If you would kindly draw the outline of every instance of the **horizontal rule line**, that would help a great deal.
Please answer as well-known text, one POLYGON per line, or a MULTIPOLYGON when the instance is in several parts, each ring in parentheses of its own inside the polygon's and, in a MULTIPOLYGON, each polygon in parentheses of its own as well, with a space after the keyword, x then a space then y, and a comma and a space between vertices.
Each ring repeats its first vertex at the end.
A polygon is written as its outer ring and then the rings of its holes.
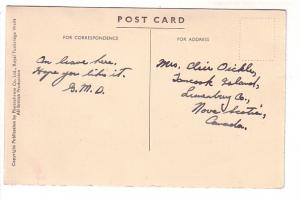
POLYGON ((142 27, 138 26, 134 27, 135 26, 131 26, 129 27, 115 27, 118 28, 128 28, 135 29, 133 28, 140 29, 185 29, 181 27, 168 27, 170 28, 164 27, 142 27))

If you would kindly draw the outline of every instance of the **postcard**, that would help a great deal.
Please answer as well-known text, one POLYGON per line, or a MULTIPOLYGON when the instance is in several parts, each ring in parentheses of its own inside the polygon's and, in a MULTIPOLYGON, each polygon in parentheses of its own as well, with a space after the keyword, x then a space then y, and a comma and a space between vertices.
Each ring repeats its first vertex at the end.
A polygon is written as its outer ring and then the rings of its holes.
POLYGON ((7 6, 6 43, 5 118, 5 155, 4 178, 5 184, 46 185, 151 186, 186 187, 263 188, 282 188, 284 184, 285 81, 286 10, 264 10, 133 8, 30 7, 7 6))

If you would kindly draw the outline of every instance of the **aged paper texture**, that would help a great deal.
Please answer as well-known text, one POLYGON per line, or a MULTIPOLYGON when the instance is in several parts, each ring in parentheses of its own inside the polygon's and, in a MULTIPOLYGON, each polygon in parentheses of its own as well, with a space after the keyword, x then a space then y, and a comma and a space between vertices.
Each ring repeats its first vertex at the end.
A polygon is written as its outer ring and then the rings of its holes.
POLYGON ((286 12, 282 10, 224 10, 200 9, 96 8, 50 7, 20 7, 8 6, 7 10, 5 116, 5 184, 61 185, 154 186, 261 188, 281 188, 284 184, 285 68, 285 34, 286 12))

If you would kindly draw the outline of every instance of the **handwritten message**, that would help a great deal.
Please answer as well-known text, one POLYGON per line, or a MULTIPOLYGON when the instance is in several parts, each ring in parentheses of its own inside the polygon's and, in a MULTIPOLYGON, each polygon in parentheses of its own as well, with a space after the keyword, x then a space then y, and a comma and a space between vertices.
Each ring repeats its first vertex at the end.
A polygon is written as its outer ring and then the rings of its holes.
POLYGON ((51 86, 55 87, 63 83, 61 82, 67 81, 67 86, 61 92, 80 93, 88 93, 92 94, 101 95, 105 94, 105 89, 104 85, 95 85, 91 83, 82 82, 78 86, 78 83, 82 77, 88 77, 95 80, 96 79, 100 81, 96 81, 100 83, 102 79, 122 79, 126 78, 127 73, 133 69, 130 67, 125 67, 120 65, 116 62, 107 58, 107 54, 103 54, 103 55, 95 59, 90 60, 86 59, 73 59, 68 56, 64 56, 56 61, 44 56, 38 58, 35 63, 38 65, 32 73, 38 77, 40 82, 49 79, 51 82, 51 86), (70 67, 66 70, 61 66, 67 66, 70 67))

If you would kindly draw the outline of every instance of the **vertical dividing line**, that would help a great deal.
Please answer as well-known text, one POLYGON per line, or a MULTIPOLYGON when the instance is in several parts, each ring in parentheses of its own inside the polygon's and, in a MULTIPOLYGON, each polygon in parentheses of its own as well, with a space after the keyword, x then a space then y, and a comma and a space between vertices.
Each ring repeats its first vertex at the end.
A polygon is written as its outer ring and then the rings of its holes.
POLYGON ((150 153, 151 147, 151 64, 152 66, 151 59, 152 55, 150 54, 152 54, 151 49, 151 29, 149 29, 149 38, 150 36, 149 41, 149 100, 148 98, 149 105, 148 109, 149 109, 148 123, 149 127, 148 134, 148 149, 150 153))

